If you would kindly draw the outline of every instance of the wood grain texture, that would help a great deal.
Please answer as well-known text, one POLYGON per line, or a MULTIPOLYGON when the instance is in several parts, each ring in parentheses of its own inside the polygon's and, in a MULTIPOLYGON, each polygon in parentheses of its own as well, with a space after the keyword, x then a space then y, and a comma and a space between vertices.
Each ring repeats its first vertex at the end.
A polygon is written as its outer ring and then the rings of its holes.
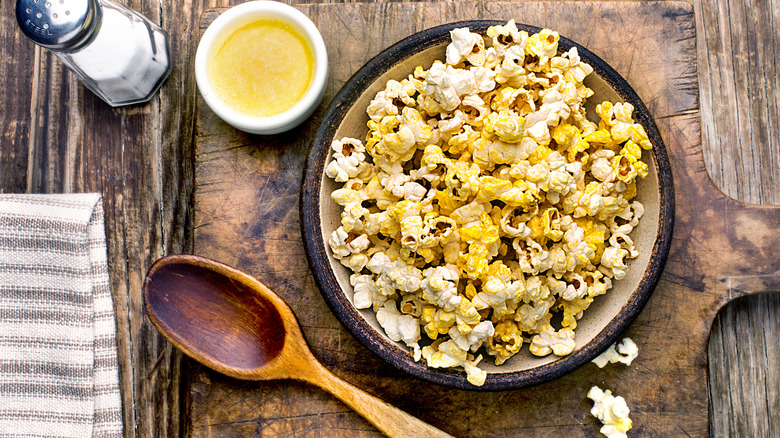
MULTIPOLYGON (((180 377, 181 355, 166 342, 146 319, 142 307, 140 288, 145 273, 152 261, 167 253, 189 251, 191 247, 192 144, 194 91, 187 55, 191 41, 172 32, 172 54, 175 61, 174 72, 158 94, 147 104, 113 109, 85 89, 50 52, 36 47, 22 36, 15 23, 13 1, 1 5, 3 34, 10 37, 2 47, 3 85, 1 92, 3 127, 1 190, 8 192, 53 193, 66 192, 99 192, 103 194, 111 285, 116 310, 125 436, 180 436, 180 377)), ((141 12, 170 30, 192 28, 188 22, 198 18, 191 2, 128 1, 122 3, 141 12)))
POLYGON ((29 105, 33 95, 31 87, 34 83, 30 79, 35 61, 34 44, 27 40, 21 32, 16 30, 15 9, 10 2, 2 2, 0 6, 0 24, 4 37, 4 44, 0 45, 0 102, 0 117, 0 193, 17 193, 26 191, 27 183, 28 146, 31 136, 29 105))
POLYGON ((780 65, 776 40, 780 27, 779 21, 780 3, 771 1, 726 2, 706 6, 695 1, 698 15, 699 68, 701 72, 703 142, 720 146, 707 149, 705 156, 708 170, 727 195, 746 202, 770 204, 780 204, 780 166, 775 164, 780 156, 780 65))
MULTIPOLYGON (((634 394, 632 411, 637 433, 655 436, 708 435, 706 344, 711 320, 724 302, 740 294, 763 291, 778 284, 777 228, 780 216, 778 209, 751 207, 724 197, 713 185, 704 168, 701 147, 692 7, 684 3, 560 3, 553 7, 544 3, 469 3, 322 5, 298 5, 317 23, 332 54, 332 75, 325 103, 353 71, 381 49, 421 28, 461 19, 522 17, 525 23, 542 26, 555 21, 560 32, 592 49, 628 79, 653 113, 669 148, 678 191, 678 213, 672 255, 656 292, 628 334, 640 344, 643 361, 632 368, 599 371, 588 365, 559 380, 526 390, 484 394, 450 390, 414 380, 378 363, 339 328, 318 296, 305 269, 295 224, 297 212, 289 200, 295 196, 299 182, 288 177, 299 172, 306 139, 318 118, 317 114, 297 132, 275 137, 247 136, 229 128, 206 109, 199 111, 196 141, 195 251, 249 271, 291 303, 316 354, 327 366, 385 399, 457 436, 490 436, 521 433, 525 436, 587 436, 595 430, 582 396, 593 383, 634 394), (613 41, 609 35, 632 35, 630 43, 613 41), (755 283, 734 284, 754 270, 755 283), (680 302, 686 302, 686 312, 680 313, 680 302), (522 406, 523 416, 511 415, 522 406)), ((238 385, 201 368, 192 374, 194 436, 243 434, 260 431, 271 436, 316 430, 326 435, 361 436, 372 433, 359 418, 328 398, 313 399, 315 393, 302 385, 238 385), (331 415, 311 416, 326 411, 331 415)))
MULTIPOLYGON (((118 316, 121 372, 126 437, 178 436, 188 424, 178 422, 180 357, 161 338, 140 312, 140 283, 147 268, 159 255, 191 251, 192 144, 195 97, 192 63, 200 15, 205 8, 240 3, 236 0, 120 0, 158 21, 171 35, 174 71, 150 105, 114 110, 90 95, 57 61, 25 39, 15 24, 13 2, 0 2, 0 30, 5 37, 0 48, 0 192, 36 192, 97 191, 104 194, 111 280, 118 316)), ((778 4, 776 0, 740 2, 692 0, 696 15, 704 160, 718 187, 730 196, 747 201, 777 204, 780 197, 777 130, 778 81, 776 56, 778 4), (743 123, 737 131, 737 113, 743 123)), ((709 355, 714 436, 780 436, 778 385, 780 378, 780 298, 777 294, 737 300, 716 322, 709 355)), ((300 418, 301 424, 352 415, 321 391, 292 382, 291 389, 308 395, 310 403, 323 403, 329 408, 300 418)), ((233 424, 237 431, 281 430, 286 426, 269 418, 263 423, 233 424)), ((375 359, 369 357, 343 362, 342 370, 375 366, 375 359)), ((340 337, 320 348, 338 358, 340 337)), ((248 411, 266 401, 258 396, 236 408, 248 411)), ((333 330, 340 328, 334 319, 311 320, 333 330)), ((247 387, 231 380, 220 388, 247 387)), ((225 395, 216 385, 212 397, 225 395)), ((380 28, 392 23, 374 23, 380 28)))
MULTIPOLYGON (((697 38, 699 62, 704 153, 706 166, 717 186, 727 195, 746 202, 765 204, 780 204, 780 125, 777 121, 780 110, 780 66, 778 62, 778 20, 780 5, 777 1, 707 2, 696 0, 694 4, 697 16, 697 38)), ((727 306, 714 322, 709 347, 710 387, 713 437, 748 436, 763 437, 780 436, 780 419, 767 413, 780 412, 780 366, 777 354, 780 343, 779 319, 780 309, 780 294, 776 293, 737 300, 727 306)))
POLYGON ((389 436, 399 438, 413 437, 452 438, 451 436, 355 387, 331 373, 312 355, 295 315, 285 301, 253 277, 216 261, 193 255, 173 255, 157 260, 150 269, 144 284, 145 306, 150 319, 166 338, 190 357, 222 374, 243 380, 262 381, 274 381, 292 379, 308 382, 328 391, 389 436))

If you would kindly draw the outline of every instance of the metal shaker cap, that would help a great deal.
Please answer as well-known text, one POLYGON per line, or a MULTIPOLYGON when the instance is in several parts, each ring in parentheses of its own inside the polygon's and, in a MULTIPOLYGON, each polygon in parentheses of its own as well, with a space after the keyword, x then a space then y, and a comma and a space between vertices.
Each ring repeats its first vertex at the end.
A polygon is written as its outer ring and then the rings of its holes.
POLYGON ((78 48, 89 40, 93 32, 99 25, 101 14, 101 8, 97 0, 17 0, 16 7, 16 18, 24 34, 37 44, 49 49, 66 51, 78 48))

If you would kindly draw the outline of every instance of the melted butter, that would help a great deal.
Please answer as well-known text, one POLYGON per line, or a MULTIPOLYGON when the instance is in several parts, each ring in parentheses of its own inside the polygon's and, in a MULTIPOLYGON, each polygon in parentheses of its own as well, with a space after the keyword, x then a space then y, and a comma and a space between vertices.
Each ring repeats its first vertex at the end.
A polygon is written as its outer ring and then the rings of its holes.
POLYGON ((217 95, 229 106, 243 114, 255 117, 279 114, 290 108, 303 97, 312 79, 314 67, 314 59, 313 52, 309 44, 300 32, 290 24, 276 19, 261 19, 243 26, 232 33, 221 46, 217 46, 211 57, 209 64, 209 77, 217 95))

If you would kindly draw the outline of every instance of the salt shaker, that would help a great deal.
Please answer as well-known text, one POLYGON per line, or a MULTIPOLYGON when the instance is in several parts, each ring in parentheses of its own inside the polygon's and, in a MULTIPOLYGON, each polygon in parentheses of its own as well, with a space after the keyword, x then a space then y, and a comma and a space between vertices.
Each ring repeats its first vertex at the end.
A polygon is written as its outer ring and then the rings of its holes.
POLYGON ((112 106, 119 106, 149 101, 170 73, 171 68, 168 35, 164 30, 139 13, 109 0, 17 0, 16 9, 17 20, 24 34, 37 44, 50 50, 70 68, 90 90, 112 106))

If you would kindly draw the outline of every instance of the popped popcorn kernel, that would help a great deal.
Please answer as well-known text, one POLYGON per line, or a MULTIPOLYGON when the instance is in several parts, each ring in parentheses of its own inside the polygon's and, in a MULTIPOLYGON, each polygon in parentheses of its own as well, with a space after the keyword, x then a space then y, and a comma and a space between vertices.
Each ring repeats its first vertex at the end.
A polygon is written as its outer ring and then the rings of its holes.
POLYGON ((609 438, 627 438, 626 432, 632 428, 632 421, 628 416, 630 412, 623 397, 619 396, 613 396, 610 390, 601 390, 598 386, 593 386, 586 395, 595 403, 590 413, 600 420, 603 425, 600 430, 601 433, 609 438))
POLYGON ((571 353, 575 347, 574 334, 572 328, 566 328, 556 331, 550 324, 543 326, 539 334, 534 335, 530 347, 531 353, 538 356, 545 356, 553 352, 557 356, 565 356, 571 353))
POLYGON ((625 337, 618 343, 613 343, 599 356, 591 361, 600 368, 603 368, 606 364, 619 362, 629 366, 638 355, 638 348, 634 342, 629 338, 625 337))

